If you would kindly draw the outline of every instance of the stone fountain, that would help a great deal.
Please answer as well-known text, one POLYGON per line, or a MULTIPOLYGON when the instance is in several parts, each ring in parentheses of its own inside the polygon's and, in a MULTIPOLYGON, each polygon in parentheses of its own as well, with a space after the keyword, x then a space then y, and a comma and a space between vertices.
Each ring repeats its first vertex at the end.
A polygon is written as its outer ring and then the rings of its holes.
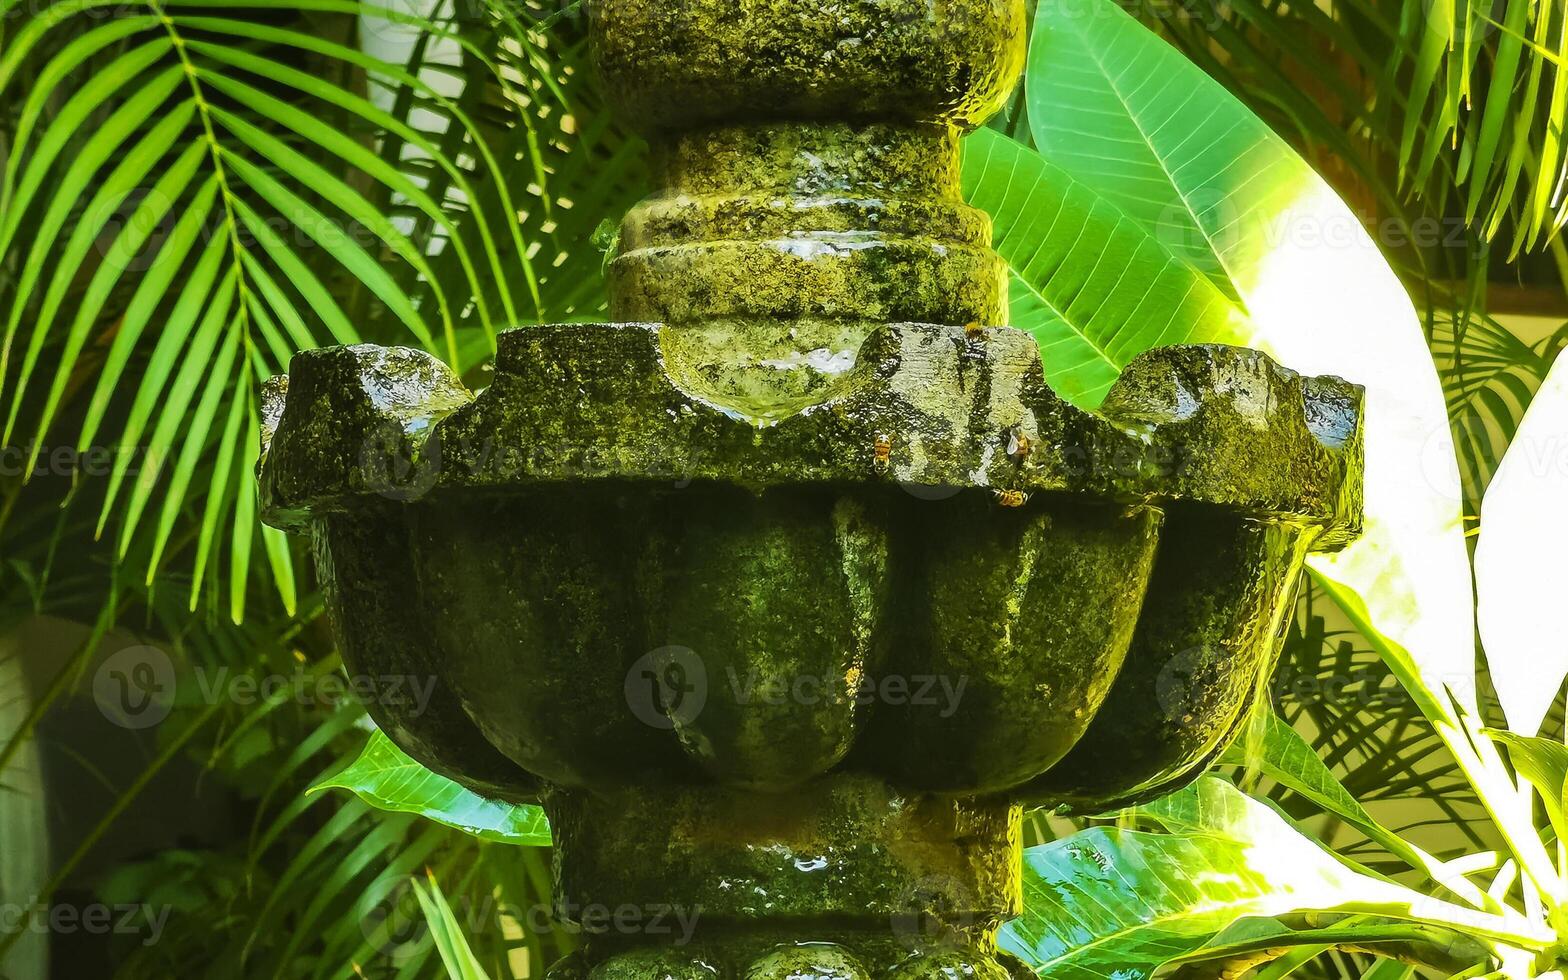
POLYGON ((622 115, 650 138, 660 189, 625 218, 610 272, 611 323, 524 327, 501 336, 491 385, 475 396, 440 362, 416 350, 360 346, 304 352, 269 393, 260 486, 268 522, 310 534, 344 660, 352 673, 436 679, 428 706, 388 700, 371 707, 376 723, 415 759, 487 796, 544 804, 554 828, 557 911, 590 931, 587 947, 554 968, 555 977, 600 980, 1004 978, 1024 968, 995 945, 996 928, 1020 908, 1020 811, 1038 804, 1091 813, 1154 797, 1192 780, 1235 735, 1271 672, 1305 555, 1340 547, 1360 529, 1361 390, 1336 378, 1301 377, 1254 351, 1214 345, 1157 348, 1129 364, 1096 415, 1069 405, 1046 384, 1036 341, 1006 324, 1006 266, 991 249, 991 221, 959 196, 959 135, 999 110, 1020 73, 1025 45, 1024 0, 589 0, 597 62, 622 115), (655 928, 681 916, 696 932, 655 928))

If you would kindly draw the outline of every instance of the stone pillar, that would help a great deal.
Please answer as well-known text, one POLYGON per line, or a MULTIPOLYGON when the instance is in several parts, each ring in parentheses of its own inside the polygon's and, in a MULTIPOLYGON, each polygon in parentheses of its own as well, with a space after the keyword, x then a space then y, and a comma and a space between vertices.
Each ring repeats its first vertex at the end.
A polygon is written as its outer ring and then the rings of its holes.
POLYGON ((962 203, 959 186, 959 136, 997 112, 1015 86, 1025 57, 1023 0, 593 0, 589 4, 596 59, 622 118, 652 141, 659 192, 628 214, 611 268, 610 305, 614 320, 665 323, 665 350, 682 385, 747 416, 775 419, 838 393, 866 335, 888 322, 994 325, 1006 323, 1006 267, 992 249, 989 216, 962 203))

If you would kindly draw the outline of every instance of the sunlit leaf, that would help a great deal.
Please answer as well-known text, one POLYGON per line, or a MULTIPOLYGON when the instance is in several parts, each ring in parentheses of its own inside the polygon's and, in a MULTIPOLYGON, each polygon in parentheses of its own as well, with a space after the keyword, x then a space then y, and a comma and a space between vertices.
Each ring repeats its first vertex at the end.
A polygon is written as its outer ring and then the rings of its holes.
POLYGON ((1481 531, 1475 554, 1478 623, 1493 681, 1511 729, 1520 735, 1536 735, 1568 671, 1568 640, 1564 640, 1563 596, 1568 593, 1568 514, 1563 510, 1568 497, 1568 360, 1560 356, 1545 381, 1533 398, 1487 491, 1481 513, 1481 531))
POLYGON ((1029 149, 991 130, 982 130, 970 136, 965 145, 964 182, 969 202, 993 215, 995 247, 1012 268, 1012 324, 1031 333, 1041 346, 1047 377, 1063 396, 1089 408, 1098 404, 1127 362, 1150 347, 1245 334, 1244 314, 1206 278, 1174 255, 1151 229, 1132 219, 1107 197, 1029 149))
POLYGON ((314 789, 340 788, 351 790, 366 802, 383 810, 414 813, 488 840, 521 845, 549 845, 551 837, 542 809, 532 805, 517 805, 486 799, 427 769, 403 753, 383 733, 375 731, 358 759, 351 766, 317 784, 314 789))
POLYGON ((1568 839, 1568 817, 1565 813, 1565 795, 1568 791, 1568 747, 1561 742, 1534 736, 1523 736, 1511 732, 1488 730, 1487 734, 1505 747, 1518 772, 1539 792, 1550 819, 1560 839, 1568 839))
MULTIPOLYGON (((1469 573, 1442 392, 1412 303, 1354 214, 1291 148, 1212 79, 1108 0, 1095 1, 1091 17, 1078 5, 1047 0, 1038 6, 1027 82, 1035 140, 1047 162, 1135 222, 1147 237, 1224 283, 1249 316, 1213 316, 1217 300, 1199 304, 1200 317, 1158 295, 1128 315, 1132 326, 1093 346, 1119 364, 1153 343, 1213 341, 1260 347, 1301 373, 1338 375, 1366 386, 1366 534, 1341 555, 1313 557, 1315 573, 1359 597, 1374 632, 1419 658, 1420 673, 1436 691, 1447 685, 1471 704, 1469 573)), ((1056 225, 1029 201, 1027 181, 1020 196, 1003 202, 997 215, 998 239, 1026 217, 1037 230, 1011 247, 1013 256, 1059 247, 1105 207, 1083 209, 1056 225)), ((1143 251, 1107 249, 1099 276, 1134 285, 1171 274, 1163 256, 1152 262, 1143 251)), ((1068 397, 1102 390, 1083 383, 1079 358, 1054 357, 1047 351, 1046 374, 1068 397)), ((993 151, 970 142, 969 187, 979 184, 993 151)), ((1094 342, 1097 323, 1065 317, 1071 329, 1094 342)))
MULTIPOLYGON (((1508 931, 1505 920, 1431 900, 1417 892, 1351 870, 1268 808, 1219 778, 1205 777, 1193 786, 1137 811, 1165 828, 1161 833, 1099 826, 1024 852, 1024 913, 1003 928, 999 942, 1049 980, 1141 980, 1172 959, 1195 952, 1240 919, 1328 909, 1438 925, 1508 931)), ((1550 942, 1544 929, 1531 931, 1532 942, 1550 942)))
MULTIPOLYGON (((1049 157, 1053 140, 1073 139, 1074 152, 1058 161, 1082 185, 1137 212, 1153 213, 1135 198, 1151 197, 1177 219, 1145 230, 1157 237, 1196 228, 1251 319, 1227 319, 1227 330, 1168 328, 1163 334, 1177 340, 1226 342, 1261 348, 1301 373, 1338 375, 1366 386, 1365 534, 1337 556, 1313 555, 1308 564, 1328 593, 1377 648, 1446 742, 1542 894, 1557 894, 1557 871, 1534 833, 1502 762, 1487 740, 1472 738, 1476 705, 1470 572, 1459 505, 1460 488, 1443 395, 1416 313, 1402 286, 1354 214, 1310 167, 1233 96, 1109 0, 1095 0, 1091 17, 1080 6, 1048 1, 1038 7, 1029 76, 1036 141, 1049 157), (1139 182, 1090 164, 1097 157, 1117 159, 1131 151, 1108 130, 1053 132, 1049 107, 1094 97, 1106 117, 1128 120, 1148 151, 1139 182), (1057 84, 1055 66, 1079 60, 1091 42, 1107 83, 1096 89, 1057 84)), ((1075 392, 1071 366, 1046 358, 1046 377, 1071 397, 1075 392)), ((1157 274, 1162 264, 1121 272, 1132 280, 1157 274)), ((997 227, 1018 219, 1003 209, 997 227)))

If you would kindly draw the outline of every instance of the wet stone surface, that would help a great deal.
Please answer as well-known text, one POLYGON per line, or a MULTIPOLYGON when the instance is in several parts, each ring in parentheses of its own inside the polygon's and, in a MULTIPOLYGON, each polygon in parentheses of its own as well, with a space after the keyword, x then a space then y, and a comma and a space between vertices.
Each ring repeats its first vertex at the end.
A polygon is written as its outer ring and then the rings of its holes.
POLYGON ((958 193, 958 137, 1004 103, 1024 61, 1024 0, 589 0, 595 52, 616 102, 653 145, 658 190, 627 216, 609 272, 611 323, 527 327, 502 334, 489 387, 473 394, 441 362, 414 350, 360 346, 305 352, 265 392, 260 486, 264 520, 309 535, 349 672, 433 678, 429 704, 374 703, 375 722, 418 761, 488 796, 544 802, 556 834, 556 904, 591 935, 587 947, 551 969, 554 980, 1005 980, 1023 968, 995 947, 995 928, 1018 909, 1020 808, 1040 804, 1094 812, 1179 788, 1222 751, 1265 686, 1306 554, 1343 547, 1361 524, 1361 390, 1335 378, 1304 378, 1255 351, 1214 345, 1153 349, 1130 363, 1096 414, 1071 406, 1048 387, 1036 342, 1006 323, 1006 268, 990 247, 991 223, 958 193), (616 929, 597 913, 621 908, 676 929, 616 929))

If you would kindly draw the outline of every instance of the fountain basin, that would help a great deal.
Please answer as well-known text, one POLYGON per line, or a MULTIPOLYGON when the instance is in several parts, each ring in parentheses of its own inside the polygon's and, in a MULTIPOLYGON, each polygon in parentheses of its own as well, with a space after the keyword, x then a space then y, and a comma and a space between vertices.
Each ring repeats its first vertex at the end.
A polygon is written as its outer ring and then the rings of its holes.
POLYGON ((1334 379, 1301 378, 1256 352, 1221 346, 1159 348, 1133 362, 1096 415, 1069 406, 1046 385, 1034 340, 1018 331, 897 323, 872 332, 834 397, 780 421, 745 417, 684 390, 670 375, 658 325, 611 324, 526 328, 503 335, 492 386, 474 397, 438 362, 411 349, 333 348, 297 356, 262 466, 263 512, 277 526, 311 531, 350 670, 433 676, 439 695, 420 713, 378 704, 376 718, 417 759, 480 790, 513 799, 535 799, 541 784, 602 792, 640 784, 706 785, 778 793, 834 772, 873 775, 909 792, 1007 797, 1094 810, 1174 786, 1225 746, 1263 685, 1306 553, 1336 547, 1355 533, 1359 504, 1359 388, 1334 379))

